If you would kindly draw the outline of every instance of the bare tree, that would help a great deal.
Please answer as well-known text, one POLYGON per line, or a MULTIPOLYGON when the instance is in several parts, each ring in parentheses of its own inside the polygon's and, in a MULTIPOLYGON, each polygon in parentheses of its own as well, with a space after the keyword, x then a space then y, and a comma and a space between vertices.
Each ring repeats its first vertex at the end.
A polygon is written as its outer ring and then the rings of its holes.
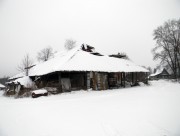
POLYGON ((39 52, 38 51, 37 60, 40 61, 46 61, 50 59, 48 58, 50 58, 54 55, 52 47, 47 47, 43 49, 39 52))
POLYGON ((168 65, 173 72, 175 78, 177 78, 178 74, 177 71, 179 70, 180 72, 180 19, 178 20, 170 20, 164 23, 164 25, 159 27, 155 30, 154 31, 154 40, 156 40, 156 44, 152 51, 154 58, 154 60, 158 60, 157 59, 161 60, 161 65, 168 65))
POLYGON ((64 45, 65 49, 69 50, 73 49, 76 45, 76 41, 72 39, 68 39, 66 40, 64 45))
POLYGON ((17 69, 22 72, 25 72, 27 77, 29 74, 29 69, 32 65, 33 64, 33 60, 30 58, 29 54, 26 54, 22 60, 20 64, 21 65, 18 65, 17 69))

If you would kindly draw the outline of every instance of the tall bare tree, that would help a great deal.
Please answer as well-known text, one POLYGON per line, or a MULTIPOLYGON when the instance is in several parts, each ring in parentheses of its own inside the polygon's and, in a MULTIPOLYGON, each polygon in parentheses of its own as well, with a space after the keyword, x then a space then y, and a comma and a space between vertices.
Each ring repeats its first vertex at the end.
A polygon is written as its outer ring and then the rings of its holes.
POLYGON ((69 50, 73 49, 76 45, 76 41, 72 39, 66 39, 65 44, 64 45, 65 49, 69 50))
POLYGON ((153 37, 154 35, 154 39, 156 42, 156 44, 152 51, 154 57, 154 61, 155 60, 159 59, 163 65, 168 65, 173 72, 175 78, 177 78, 177 76, 180 76, 180 74, 177 72, 180 71, 180 19, 178 20, 170 20, 164 23, 165 24, 161 26, 154 30, 153 37))
POLYGON ((30 57, 29 54, 26 54, 22 60, 20 64, 21 65, 18 65, 17 69, 22 72, 25 72, 27 77, 29 74, 29 68, 33 65, 33 61, 30 57))
POLYGON ((54 55, 52 47, 48 46, 50 47, 47 47, 43 49, 39 52, 38 51, 37 57, 38 61, 47 61, 48 60, 54 55))

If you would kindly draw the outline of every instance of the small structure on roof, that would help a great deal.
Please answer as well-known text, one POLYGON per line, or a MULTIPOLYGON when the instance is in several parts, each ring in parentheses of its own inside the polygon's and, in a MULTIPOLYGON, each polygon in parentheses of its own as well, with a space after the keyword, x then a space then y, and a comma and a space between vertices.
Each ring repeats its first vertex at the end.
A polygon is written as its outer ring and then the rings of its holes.
POLYGON ((0 91, 5 89, 6 87, 0 83, 0 91))
POLYGON ((94 52, 95 50, 95 48, 91 46, 86 44, 82 44, 82 47, 81 47, 83 51, 90 52, 94 52))
POLYGON ((170 78, 170 74, 168 72, 164 67, 163 69, 159 70, 156 71, 156 73, 149 75, 149 79, 152 80, 165 79, 169 79, 170 78))
POLYGON ((124 59, 128 59, 129 60, 128 56, 124 53, 119 53, 115 54, 109 55, 109 57, 112 57, 124 59))

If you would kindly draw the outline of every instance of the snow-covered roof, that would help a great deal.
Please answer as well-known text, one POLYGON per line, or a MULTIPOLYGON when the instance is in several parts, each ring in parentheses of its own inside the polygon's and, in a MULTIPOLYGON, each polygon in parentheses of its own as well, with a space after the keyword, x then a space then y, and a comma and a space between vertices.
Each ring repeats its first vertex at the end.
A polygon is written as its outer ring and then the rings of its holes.
POLYGON ((128 60, 121 59, 107 56, 100 56, 92 55, 91 53, 81 50, 81 48, 79 47, 75 47, 75 48, 67 52, 64 52, 49 60, 45 62, 39 64, 30 69, 29 74, 29 76, 36 76, 43 75, 54 72, 59 71, 90 71, 109 72, 149 72, 148 70, 140 66, 139 66, 128 60))
POLYGON ((12 80, 23 77, 25 76, 25 72, 20 72, 22 73, 19 73, 9 78, 9 80, 12 80))
POLYGON ((16 84, 20 83, 22 85, 27 88, 29 88, 34 85, 33 81, 28 77, 30 76, 25 76, 21 78, 19 78, 13 81, 7 82, 7 84, 11 84, 12 83, 16 84))
POLYGON ((5 86, 1 84, 0 83, 0 88, 5 88, 5 86))
POLYGON ((160 74, 162 71, 159 70, 154 73, 149 75, 149 77, 152 77, 160 74))

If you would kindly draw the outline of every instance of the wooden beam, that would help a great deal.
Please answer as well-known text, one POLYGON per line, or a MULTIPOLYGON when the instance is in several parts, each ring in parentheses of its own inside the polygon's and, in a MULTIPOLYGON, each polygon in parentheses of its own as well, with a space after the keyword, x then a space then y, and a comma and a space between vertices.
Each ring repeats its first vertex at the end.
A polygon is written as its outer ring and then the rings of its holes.
POLYGON ((121 86, 122 88, 122 72, 120 72, 120 74, 121 86))
POLYGON ((87 89, 90 89, 90 72, 85 73, 87 74, 87 84, 86 82, 87 89))
POLYGON ((146 71, 146 82, 148 85, 148 73, 146 71))
POLYGON ((132 86, 134 82, 134 73, 132 71, 132 86))
POLYGON ((58 72, 58 76, 59 84, 59 91, 62 92, 63 90, 62 89, 61 76, 61 72, 58 72))
POLYGON ((98 89, 97 86, 97 73, 95 72, 93 72, 93 90, 97 90, 98 89))
POLYGON ((125 72, 123 73, 124 77, 124 89, 126 87, 125 82, 126 79, 125 72))

